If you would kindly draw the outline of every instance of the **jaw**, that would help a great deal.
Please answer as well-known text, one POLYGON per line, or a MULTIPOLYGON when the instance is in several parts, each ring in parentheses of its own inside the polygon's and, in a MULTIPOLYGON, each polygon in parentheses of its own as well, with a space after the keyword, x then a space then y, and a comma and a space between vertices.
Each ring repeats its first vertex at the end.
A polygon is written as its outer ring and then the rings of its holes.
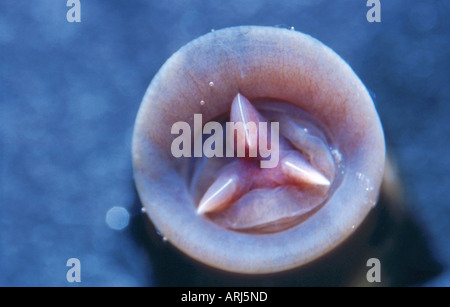
POLYGON ((242 156, 229 161, 212 161, 208 158, 194 166, 194 179, 190 182, 191 192, 197 198, 201 195, 196 212, 200 215, 205 215, 220 226, 233 230, 255 233, 267 233, 284 230, 305 221, 312 211, 325 202, 332 190, 331 184, 335 177, 336 169, 341 167, 340 163, 336 163, 329 152, 331 147, 325 136, 326 132, 320 129, 305 112, 285 103, 271 102, 277 104, 277 108, 263 111, 272 120, 270 121, 258 111, 246 97, 238 93, 232 102, 230 116, 230 121, 235 124, 239 123, 241 129, 226 131, 224 139, 229 140, 229 135, 236 136, 233 147, 238 153, 237 144, 244 148, 242 156), (271 130, 260 128, 274 122, 288 135, 288 139, 277 130, 273 133, 267 133, 271 130), (276 162, 271 168, 262 168, 262 160, 272 158, 276 155, 276 162), (270 155, 261 155, 262 149, 270 148, 270 155))

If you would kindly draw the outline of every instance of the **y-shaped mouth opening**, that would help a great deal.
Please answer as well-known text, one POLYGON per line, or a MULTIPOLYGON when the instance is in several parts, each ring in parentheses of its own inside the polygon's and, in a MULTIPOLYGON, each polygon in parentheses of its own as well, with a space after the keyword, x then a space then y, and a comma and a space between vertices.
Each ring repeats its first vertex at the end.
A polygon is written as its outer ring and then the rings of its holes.
POLYGON ((215 119, 222 127, 220 132, 211 129, 205 134, 203 129, 202 143, 204 152, 213 151, 218 155, 207 154, 202 157, 192 158, 189 163, 190 173, 188 184, 198 215, 211 221, 221 227, 234 231, 255 234, 275 233, 286 230, 304 222, 316 213, 329 199, 339 184, 341 176, 344 172, 343 157, 328 128, 307 112, 294 105, 271 98, 262 98, 250 100, 238 93, 232 102, 231 110, 215 119), (228 123, 243 125, 233 130, 229 130, 228 123), (245 152, 239 152, 239 144, 245 148, 245 152), (227 146, 233 147, 231 158, 227 146), (225 149, 221 157, 219 148, 225 149))

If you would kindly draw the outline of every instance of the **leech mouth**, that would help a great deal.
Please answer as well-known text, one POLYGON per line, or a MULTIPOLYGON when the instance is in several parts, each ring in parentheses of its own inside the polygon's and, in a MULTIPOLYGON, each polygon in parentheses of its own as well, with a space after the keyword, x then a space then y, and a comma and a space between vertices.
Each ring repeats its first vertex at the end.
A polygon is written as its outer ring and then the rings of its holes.
MULTIPOLYGON (((303 33, 270 27, 242 26, 215 31, 190 42, 170 57, 155 76, 147 90, 136 118, 132 148, 134 175, 139 196, 151 221, 175 247, 192 258, 218 269, 243 274, 258 274, 275 273, 295 268, 311 262, 328 253, 347 239, 362 223, 376 203, 384 172, 385 150, 383 130, 373 102, 363 83, 343 59, 319 41, 303 33), (231 103, 239 90, 268 123, 279 122, 280 145, 287 144, 292 152, 299 155, 330 182, 328 186, 292 180, 286 185, 282 170, 284 155, 281 154, 276 168, 261 169, 260 164, 271 159, 259 153, 254 157, 210 157, 219 152, 212 146, 213 126, 223 137, 223 124, 230 121, 231 103), (234 165, 238 167, 238 175, 252 174, 246 182, 259 179, 266 187, 252 186, 240 196, 225 201, 220 209, 196 214, 202 199, 219 177, 234 165), (203 138, 207 150, 197 150, 203 138), (201 116, 208 122, 203 126, 201 116)), ((249 126, 248 138, 254 137, 249 126)), ((251 141, 247 149, 254 148, 251 141)))
POLYGON ((328 198, 333 190, 333 184, 336 180, 337 169, 342 167, 342 161, 336 161, 330 152, 339 150, 330 143, 327 131, 304 111, 286 103, 278 102, 262 102, 254 104, 238 92, 231 105, 229 121, 243 124, 243 130, 235 131, 235 144, 245 144, 245 155, 234 158, 205 158, 194 166, 195 175, 191 182, 191 192, 198 205, 197 214, 209 219, 222 227, 236 231, 254 233, 268 233, 281 231, 306 221, 328 198), (277 162, 274 167, 262 168, 260 162, 272 158, 261 154, 261 147, 265 141, 271 151, 271 155, 277 155, 277 162), (261 123, 271 124, 275 122, 279 124, 279 134, 275 139, 271 129, 259 129, 261 123))

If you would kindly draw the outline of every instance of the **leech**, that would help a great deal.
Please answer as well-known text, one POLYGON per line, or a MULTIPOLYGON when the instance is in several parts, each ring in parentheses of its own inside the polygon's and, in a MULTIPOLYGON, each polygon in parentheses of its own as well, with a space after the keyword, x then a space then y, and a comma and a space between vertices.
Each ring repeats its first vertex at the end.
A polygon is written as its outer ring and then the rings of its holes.
MULTIPOLYGON (((378 198, 385 166, 385 147, 383 131, 375 106, 365 86, 347 63, 331 49, 309 35, 276 27, 241 26, 214 31, 191 41, 171 56, 154 77, 142 101, 135 124, 132 149, 134 176, 139 197, 150 220, 178 250, 200 262, 220 270, 242 274, 271 274, 298 268, 328 254, 348 239, 370 214, 378 198), (254 157, 236 156, 234 147, 226 146, 226 155, 219 155, 227 144, 235 145, 236 140, 220 138, 215 127, 231 128, 230 111, 231 103, 238 93, 237 89, 249 99, 254 108, 271 124, 270 136, 256 147, 271 147, 254 157), (310 175, 297 179, 303 172, 297 170, 297 154, 330 183, 310 175), (208 123, 215 121, 220 125, 212 125, 202 134, 195 124, 198 116, 208 123), (195 155, 196 142, 191 142, 196 136, 207 145, 204 155, 195 155), (271 154, 274 140, 280 133, 280 156, 271 154), (277 167, 261 169, 265 162, 276 162, 277 167), (171 128, 178 122, 187 124, 177 128, 174 136, 171 128), (209 158, 205 152, 218 154, 209 158)), ((251 131, 243 132, 246 151, 253 147, 251 131)))

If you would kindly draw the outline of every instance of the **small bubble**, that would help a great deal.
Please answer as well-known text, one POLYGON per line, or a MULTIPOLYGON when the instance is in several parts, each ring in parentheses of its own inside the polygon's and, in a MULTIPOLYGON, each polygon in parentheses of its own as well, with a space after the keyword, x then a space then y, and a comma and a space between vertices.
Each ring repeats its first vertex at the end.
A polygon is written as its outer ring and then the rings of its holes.
POLYGON ((215 30, 216 29, 211 29, 211 32, 214 32, 215 30))
POLYGON ((163 242, 167 242, 169 240, 161 233, 163 232, 160 232, 157 228, 156 231, 157 235, 161 238, 163 242))
POLYGON ((209 84, 210 87, 213 87, 214 86, 214 82, 212 81, 210 81, 209 84))
POLYGON ((295 29, 294 25, 293 27, 292 25, 290 28, 291 31, 294 31, 295 29))
POLYGON ((112 207, 107 213, 106 215, 106 219, 105 219, 108 226, 112 229, 117 230, 121 230, 127 227, 129 223, 130 217, 130 215, 126 208, 120 207, 112 207))
POLYGON ((141 208, 141 213, 145 213, 146 212, 146 208, 144 207, 141 208))
POLYGON ((355 229, 355 225, 352 225, 352 229, 354 230, 355 229))
POLYGON ((205 105, 205 101, 203 100, 201 100, 200 103, 201 105, 205 105))
POLYGON ((308 133, 308 129, 306 128, 303 129, 305 133, 308 133))

